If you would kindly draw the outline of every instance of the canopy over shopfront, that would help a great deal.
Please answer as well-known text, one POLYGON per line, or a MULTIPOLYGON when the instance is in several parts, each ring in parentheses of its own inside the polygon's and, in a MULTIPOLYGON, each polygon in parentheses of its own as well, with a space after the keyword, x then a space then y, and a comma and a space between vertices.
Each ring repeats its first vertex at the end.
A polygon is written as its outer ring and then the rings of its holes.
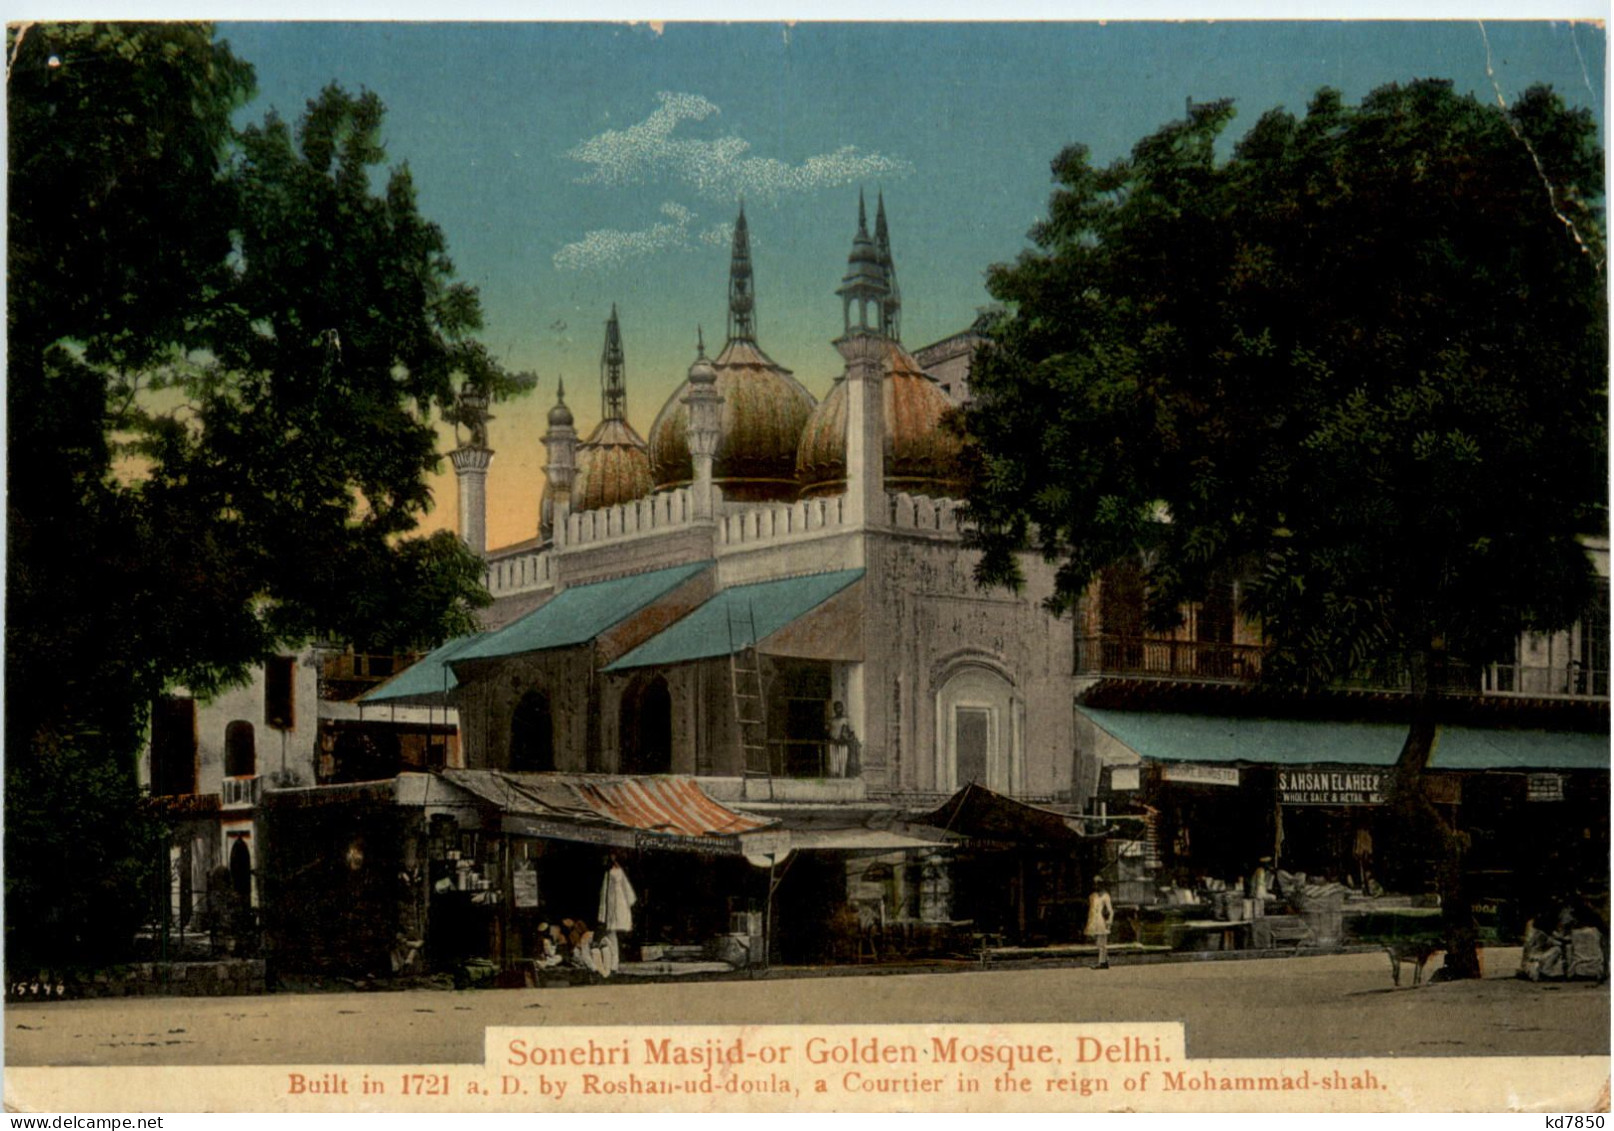
MULTIPOLYGON (((1092 721, 1112 742, 1103 753, 1109 765, 1141 759, 1173 763, 1246 763, 1279 766, 1323 765, 1393 767, 1408 733, 1405 724, 1271 719, 1116 711, 1080 707, 1078 714, 1092 721)), ((1608 734, 1484 728, 1443 725, 1429 769, 1436 771, 1529 770, 1608 770, 1611 760, 1608 734)))
POLYGON ((863 577, 864 569, 851 569, 736 586, 722 590, 686 616, 606 667, 606 672, 722 657, 754 645, 765 651, 805 658, 829 660, 860 660, 857 618, 835 614, 847 612, 831 607, 832 600, 863 577), (779 639, 789 634, 788 642, 779 639))
POLYGON ((508 834, 590 843, 613 847, 683 851, 717 855, 739 855, 747 851, 746 836, 771 827, 774 821, 731 810, 705 793, 693 778, 671 776, 639 777, 521 773, 492 770, 444 770, 441 777, 499 809, 502 831, 508 834))
POLYGON ((916 850, 932 850, 963 841, 961 837, 922 823, 912 821, 901 811, 886 809, 861 809, 837 807, 788 809, 776 813, 776 822, 769 828, 746 836, 746 853, 759 867, 780 862, 793 850, 820 851, 859 854, 883 854, 916 850))
POLYGON ((591 584, 568 587, 540 607, 492 633, 488 633, 450 658, 454 663, 511 656, 586 643, 649 606, 709 568, 712 562, 704 561, 591 584))
POLYGON ((962 788, 937 810, 921 819, 923 824, 980 841, 1053 846, 1091 841, 1094 836, 1087 831, 1092 819, 1022 802, 972 782, 962 788))

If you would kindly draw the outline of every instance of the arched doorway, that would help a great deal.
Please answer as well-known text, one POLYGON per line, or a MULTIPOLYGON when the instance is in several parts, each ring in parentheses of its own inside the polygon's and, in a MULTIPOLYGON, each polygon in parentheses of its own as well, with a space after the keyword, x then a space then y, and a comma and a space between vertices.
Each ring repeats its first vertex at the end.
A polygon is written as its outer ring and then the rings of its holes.
POLYGON ((1020 706, 1013 684, 996 668, 985 663, 965 662, 954 668, 941 683, 936 695, 937 721, 937 781, 940 788, 948 792, 973 782, 998 792, 1012 793, 1022 789, 1020 706))
POLYGON ((672 699, 666 679, 658 675, 633 685, 623 697, 620 712, 620 772, 627 774, 653 774, 670 772, 672 757, 672 699))
POLYGON ((519 702, 512 717, 509 767, 516 771, 551 772, 556 769, 554 747, 553 722, 549 697, 540 691, 533 690, 526 693, 519 702))
POLYGON ((230 851, 229 870, 232 885, 240 907, 244 909, 251 906, 252 863, 251 854, 244 837, 235 837, 230 851))

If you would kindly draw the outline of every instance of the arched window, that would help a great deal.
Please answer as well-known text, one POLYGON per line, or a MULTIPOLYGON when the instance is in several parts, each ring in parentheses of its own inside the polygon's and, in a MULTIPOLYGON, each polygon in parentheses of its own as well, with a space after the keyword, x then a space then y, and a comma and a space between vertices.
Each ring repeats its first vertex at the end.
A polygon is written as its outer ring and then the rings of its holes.
POLYGON ((973 782, 998 792, 1011 793, 1023 790, 1020 706, 1013 684, 996 670, 983 664, 963 663, 946 676, 937 692, 937 784, 942 790, 953 790, 973 782))
POLYGON ((672 699, 666 680, 659 675, 633 685, 623 697, 620 714, 620 772, 627 774, 653 774, 670 772, 672 760, 672 699))
POLYGON ((518 703, 511 722, 510 769, 518 771, 552 772, 556 769, 554 747, 553 722, 549 698, 541 691, 533 690, 526 693, 518 703))
POLYGON ((255 727, 249 722, 238 720, 228 724, 225 733, 225 775, 231 777, 253 777, 256 773, 255 727))

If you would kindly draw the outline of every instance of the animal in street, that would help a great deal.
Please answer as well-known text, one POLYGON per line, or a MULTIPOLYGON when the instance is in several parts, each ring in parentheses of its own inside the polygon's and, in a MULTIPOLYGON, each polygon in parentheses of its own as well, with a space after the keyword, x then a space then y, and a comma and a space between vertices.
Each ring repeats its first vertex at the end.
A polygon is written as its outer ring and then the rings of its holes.
POLYGON ((1401 984, 1401 966, 1403 962, 1411 962, 1413 966, 1413 987, 1421 985, 1424 968, 1432 955, 1445 951, 1446 947, 1443 942, 1427 940, 1413 941, 1387 942, 1383 945, 1389 957, 1393 980, 1398 988, 1401 984))

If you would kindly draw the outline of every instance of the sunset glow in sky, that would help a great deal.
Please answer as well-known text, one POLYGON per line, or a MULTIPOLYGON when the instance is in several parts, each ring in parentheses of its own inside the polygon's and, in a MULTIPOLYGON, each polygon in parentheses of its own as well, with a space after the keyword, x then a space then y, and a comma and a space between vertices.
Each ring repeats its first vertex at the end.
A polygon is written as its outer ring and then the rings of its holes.
MULTIPOLYGON (((540 434, 560 376, 584 436, 600 416, 598 367, 605 320, 616 303, 626 352, 629 419, 642 435, 693 359, 697 323, 719 347, 725 322, 728 246, 738 200, 743 196, 752 233, 759 344, 821 397, 841 367, 830 341, 840 332, 839 284, 855 227, 858 189, 884 190, 904 305, 904 343, 912 350, 965 328, 986 301, 983 270, 1020 252, 1050 193, 1049 163, 1065 144, 1084 142, 1101 163, 1123 155, 1138 138, 1184 112, 1186 100, 1236 99, 1235 136, 1275 105, 1300 113, 1317 87, 1335 86, 1352 102, 1383 82, 1441 76, 1493 103, 1543 81, 1601 118, 1606 33, 1591 23, 1318 23, 828 24, 220 24, 219 34, 257 68, 260 95, 243 116, 255 120, 272 106, 290 120, 328 82, 376 91, 388 108, 384 137, 390 163, 409 163, 424 214, 444 229, 460 278, 480 288, 486 315, 485 343, 512 367, 537 372, 541 385, 529 399, 497 407, 490 431, 489 545, 533 537, 542 482, 540 434)), ((455 491, 446 464, 430 526, 455 526, 455 491)))

